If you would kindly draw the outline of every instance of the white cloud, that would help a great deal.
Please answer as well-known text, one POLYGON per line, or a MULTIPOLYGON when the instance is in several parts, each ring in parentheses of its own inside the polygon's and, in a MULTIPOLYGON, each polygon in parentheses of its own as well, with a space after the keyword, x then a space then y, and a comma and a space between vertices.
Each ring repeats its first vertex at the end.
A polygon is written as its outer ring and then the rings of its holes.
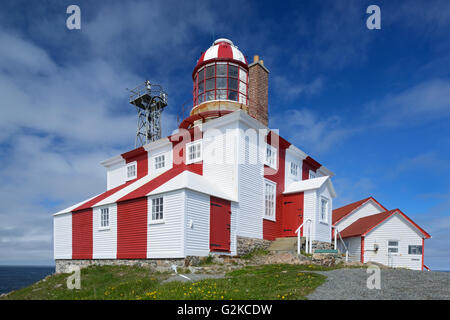
POLYGON ((392 127, 393 126, 409 126, 427 122, 438 119, 450 117, 450 84, 450 80, 440 79, 432 79, 411 87, 401 92, 393 93, 379 100, 370 102, 366 107, 368 117, 374 119, 377 125, 392 127))
POLYGON ((339 116, 320 117, 309 109, 305 109, 287 110, 281 114, 271 115, 270 123, 272 128, 280 128, 282 135, 287 137, 292 142, 309 152, 318 153, 324 153, 330 150, 333 146, 356 133, 360 129, 352 127, 346 127, 339 116))

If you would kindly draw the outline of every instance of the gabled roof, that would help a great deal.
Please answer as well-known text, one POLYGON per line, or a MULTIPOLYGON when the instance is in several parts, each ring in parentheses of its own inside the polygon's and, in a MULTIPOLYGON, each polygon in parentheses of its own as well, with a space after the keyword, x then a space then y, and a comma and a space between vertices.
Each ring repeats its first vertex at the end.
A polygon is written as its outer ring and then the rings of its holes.
POLYGON ((202 193, 212 195, 219 198, 232 201, 237 202, 237 200, 235 196, 228 194, 219 188, 214 184, 210 180, 203 176, 189 171, 184 171, 172 179, 163 184, 155 189, 146 195, 151 195, 163 193, 181 189, 188 189, 202 193))
POLYGON ((330 189, 331 196, 334 198, 336 196, 334 188, 331 182, 331 180, 329 176, 324 176, 322 177, 315 178, 311 179, 308 179, 300 181, 296 181, 292 183, 287 187, 283 193, 284 194, 288 194, 302 192, 310 190, 313 190, 321 188, 325 183, 327 183, 330 189))
POLYGON ((339 208, 333 210, 332 215, 332 224, 334 225, 345 217, 353 212, 357 209, 359 208, 369 201, 372 201, 379 206, 384 210, 387 211, 387 209, 372 197, 371 196, 369 197, 349 204, 339 208))
POLYGON ((426 238, 430 238, 431 236, 408 217, 404 213, 398 209, 387 211, 380 213, 361 218, 356 221, 352 224, 340 232, 342 238, 345 238, 357 236, 365 236, 372 230, 383 222, 390 218, 396 214, 398 214, 404 218, 409 223, 420 233, 426 238))

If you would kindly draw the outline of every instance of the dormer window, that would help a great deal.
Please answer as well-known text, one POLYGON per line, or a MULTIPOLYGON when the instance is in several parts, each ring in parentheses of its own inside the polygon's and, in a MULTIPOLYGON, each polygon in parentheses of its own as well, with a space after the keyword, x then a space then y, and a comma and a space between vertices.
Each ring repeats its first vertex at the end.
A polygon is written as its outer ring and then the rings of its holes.
POLYGON ((275 169, 276 169, 276 159, 277 149, 272 146, 268 144, 267 143, 265 159, 265 164, 275 169))
POLYGON ((127 172, 127 180, 131 180, 136 178, 137 176, 137 164, 136 162, 132 162, 132 163, 127 164, 126 168, 127 172))
POLYGON ((157 170, 165 167, 165 155, 163 154, 164 155, 155 156, 154 159, 154 166, 155 170, 157 170))
POLYGON ((298 164, 294 162, 291 162, 290 165, 290 172, 291 176, 296 177, 297 177, 298 173, 298 164))
POLYGON ((202 142, 200 141, 195 141, 197 142, 188 143, 186 146, 187 153, 186 160, 186 164, 194 163, 202 160, 202 142))

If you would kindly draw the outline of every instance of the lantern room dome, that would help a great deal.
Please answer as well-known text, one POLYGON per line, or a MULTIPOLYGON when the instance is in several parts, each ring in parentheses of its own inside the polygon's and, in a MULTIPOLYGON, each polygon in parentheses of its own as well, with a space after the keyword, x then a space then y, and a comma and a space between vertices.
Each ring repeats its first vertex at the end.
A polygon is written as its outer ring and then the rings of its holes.
POLYGON ((210 62, 217 61, 227 61, 234 62, 244 67, 248 67, 248 63, 245 56, 243 54, 233 43, 231 40, 224 38, 219 39, 215 40, 211 47, 210 47, 202 54, 198 60, 193 72, 193 77, 197 70, 204 65, 210 62))

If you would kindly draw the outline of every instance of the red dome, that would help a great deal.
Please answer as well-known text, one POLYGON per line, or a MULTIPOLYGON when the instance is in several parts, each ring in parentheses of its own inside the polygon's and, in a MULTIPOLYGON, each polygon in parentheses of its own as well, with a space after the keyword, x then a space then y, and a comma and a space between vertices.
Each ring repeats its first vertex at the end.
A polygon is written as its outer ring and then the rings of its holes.
POLYGON ((201 55, 193 72, 193 76, 198 69, 202 66, 208 63, 215 61, 228 61, 233 62, 242 66, 248 69, 248 63, 245 57, 239 49, 234 45, 232 41, 224 38, 214 41, 213 45, 201 55))

